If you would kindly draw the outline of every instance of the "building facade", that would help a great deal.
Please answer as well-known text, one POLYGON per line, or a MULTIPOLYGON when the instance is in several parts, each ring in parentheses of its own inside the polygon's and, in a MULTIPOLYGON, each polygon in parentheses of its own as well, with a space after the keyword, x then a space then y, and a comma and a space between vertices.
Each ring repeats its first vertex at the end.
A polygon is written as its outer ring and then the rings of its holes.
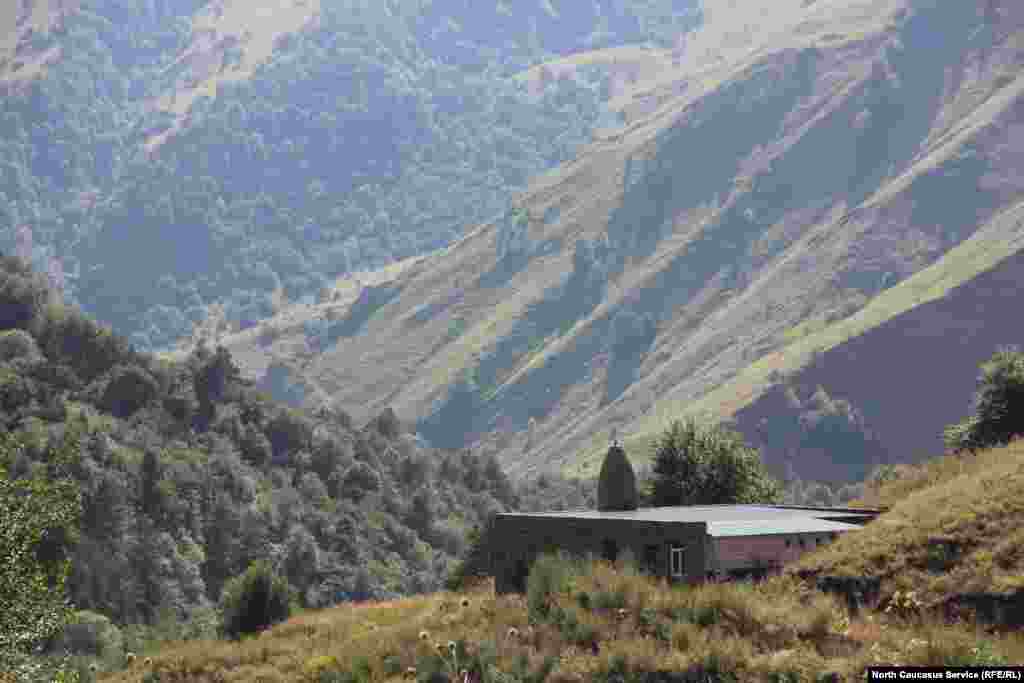
POLYGON ((524 592, 530 566, 540 553, 562 550, 574 555, 615 560, 628 549, 644 572, 675 582, 697 582, 710 578, 725 578, 764 574, 798 558, 801 554, 831 541, 843 533, 855 530, 878 514, 878 510, 794 507, 763 505, 716 505, 643 508, 632 510, 583 510, 545 513, 506 513, 497 515, 488 537, 488 555, 497 593, 524 592))

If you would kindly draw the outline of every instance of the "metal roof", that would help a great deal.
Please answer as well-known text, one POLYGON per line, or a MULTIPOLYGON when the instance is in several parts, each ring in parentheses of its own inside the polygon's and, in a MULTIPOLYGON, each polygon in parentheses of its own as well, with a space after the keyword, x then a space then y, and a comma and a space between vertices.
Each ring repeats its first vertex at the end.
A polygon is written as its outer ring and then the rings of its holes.
POLYGON ((536 513, 500 513, 501 517, 528 517, 595 520, 600 519, 613 519, 665 523, 706 523, 709 536, 720 537, 804 533, 821 533, 849 531, 860 527, 856 522, 876 516, 880 511, 870 509, 793 507, 768 505, 709 505, 705 506, 677 506, 646 508, 624 511, 605 511, 585 509, 536 513))
POLYGON ((749 520, 707 523, 707 532, 709 536, 718 538, 723 537, 750 536, 811 533, 824 533, 843 532, 862 528, 858 525, 810 517, 769 520, 749 520))
POLYGON ((605 511, 588 509, 527 513, 520 512, 508 513, 500 513, 500 516, 547 517, 581 519, 625 519, 639 521, 670 522, 709 522, 736 520, 753 520, 807 518, 816 518, 827 517, 831 519, 844 518, 857 519, 874 516, 878 512, 874 510, 855 511, 848 508, 796 508, 768 505, 709 505, 705 506, 675 506, 644 508, 624 511, 605 511))

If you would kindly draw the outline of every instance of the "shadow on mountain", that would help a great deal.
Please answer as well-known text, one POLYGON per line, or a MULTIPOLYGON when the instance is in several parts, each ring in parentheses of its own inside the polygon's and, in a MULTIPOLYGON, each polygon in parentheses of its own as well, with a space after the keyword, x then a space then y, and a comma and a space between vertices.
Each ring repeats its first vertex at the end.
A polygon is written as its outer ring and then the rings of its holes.
POLYGON ((331 326, 328 332, 328 343, 332 344, 342 337, 351 337, 358 333, 362 328, 378 310, 397 297, 401 290, 400 286, 387 284, 387 285, 373 285, 364 287, 350 309, 346 316, 331 326))
POLYGON ((970 398, 976 389, 978 367, 1002 345, 1024 344, 1024 321, 1019 314, 1021 283, 1024 279, 1024 252, 1017 252, 987 272, 950 291, 944 298, 919 306, 820 355, 815 361, 787 381, 801 397, 801 405, 787 407, 779 390, 768 393, 736 415, 737 426, 748 439, 763 446, 767 463, 779 467, 791 461, 798 476, 820 480, 845 478, 852 463, 914 462, 943 452, 942 428, 964 418, 970 411, 970 398), (807 407, 804 397, 820 388, 836 401, 841 399, 856 408, 853 423, 872 436, 862 444, 840 430, 817 435, 813 454, 797 447, 803 439, 798 417, 807 407), (765 434, 764 425, 769 425, 774 434, 765 434), (790 461, 787 449, 797 456, 790 461))

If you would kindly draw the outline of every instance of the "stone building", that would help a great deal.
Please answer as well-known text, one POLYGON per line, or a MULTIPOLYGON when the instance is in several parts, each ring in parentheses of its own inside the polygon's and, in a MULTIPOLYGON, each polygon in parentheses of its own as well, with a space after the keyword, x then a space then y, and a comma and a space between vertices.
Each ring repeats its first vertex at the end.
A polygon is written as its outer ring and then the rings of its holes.
POLYGON ((497 515, 488 535, 488 559, 498 593, 523 591, 530 566, 540 553, 562 550, 578 556, 591 556, 612 560, 628 549, 642 570, 671 581, 695 582, 707 579, 762 575, 798 558, 802 554, 868 522, 880 512, 876 510, 844 508, 821 508, 777 505, 720 505, 638 508, 634 474, 620 443, 614 439, 600 474, 598 510, 581 510, 540 513, 505 513, 497 515))
POLYGON ((857 528, 878 515, 878 510, 761 505, 716 505, 643 508, 632 510, 583 510, 540 513, 506 513, 497 515, 489 536, 490 562, 497 593, 524 591, 526 577, 533 560, 542 552, 564 550, 572 554, 614 560, 628 548, 642 570, 671 581, 695 582, 710 578, 727 578, 764 574, 798 558, 803 553, 857 528))

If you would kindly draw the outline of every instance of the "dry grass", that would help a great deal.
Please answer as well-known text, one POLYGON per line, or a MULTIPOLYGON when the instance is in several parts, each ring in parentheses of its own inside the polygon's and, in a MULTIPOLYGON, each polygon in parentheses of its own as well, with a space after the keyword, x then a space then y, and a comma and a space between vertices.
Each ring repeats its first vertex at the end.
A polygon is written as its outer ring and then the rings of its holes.
POLYGON ((871 663, 905 663, 926 664, 979 661, 986 658, 1012 662, 1024 654, 1024 638, 987 636, 968 625, 947 625, 924 621, 909 623, 887 614, 868 614, 852 620, 839 603, 791 576, 778 576, 759 584, 711 583, 693 587, 672 587, 620 564, 567 562, 561 565, 563 581, 547 596, 548 616, 530 618, 529 601, 522 595, 495 596, 490 581, 460 593, 442 593, 384 603, 345 606, 302 614, 258 637, 240 642, 207 641, 169 644, 148 665, 137 661, 127 670, 100 677, 104 681, 141 681, 151 671, 161 672, 163 680, 216 681, 315 681, 326 671, 352 670, 360 660, 372 681, 400 681, 412 666, 423 672, 426 659, 441 651, 445 661, 452 665, 451 645, 463 642, 471 663, 480 652, 491 651, 494 666, 500 671, 515 671, 516 660, 524 656, 535 671, 547 656, 558 658, 549 682, 604 680, 609 671, 727 671, 744 680, 773 680, 772 675, 798 675, 805 681, 832 670, 850 677, 871 663))
POLYGON ((948 455, 913 467, 905 466, 892 469, 891 478, 868 491, 862 503, 891 506, 891 510, 857 533, 847 535, 828 547, 805 558, 795 569, 827 574, 880 576, 883 580, 883 598, 897 591, 916 590, 924 608, 940 606, 953 596, 965 592, 1009 593, 1024 587, 1024 526, 1024 440, 972 455, 948 455))

